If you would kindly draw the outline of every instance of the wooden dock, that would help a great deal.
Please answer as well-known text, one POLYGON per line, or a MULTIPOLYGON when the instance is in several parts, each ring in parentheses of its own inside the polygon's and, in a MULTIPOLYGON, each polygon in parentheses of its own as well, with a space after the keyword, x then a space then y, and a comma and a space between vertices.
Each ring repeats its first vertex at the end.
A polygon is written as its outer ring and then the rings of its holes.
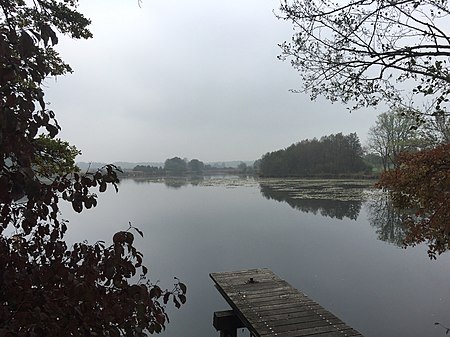
POLYGON ((221 331, 221 337, 236 336, 236 329, 245 326, 250 332, 252 336, 261 337, 298 337, 302 336, 327 337, 362 336, 359 332, 351 328, 338 318, 276 275, 270 269, 252 269, 243 271, 210 273, 210 276, 215 283, 216 287, 231 307, 233 311, 216 312, 214 316, 214 326, 221 331))

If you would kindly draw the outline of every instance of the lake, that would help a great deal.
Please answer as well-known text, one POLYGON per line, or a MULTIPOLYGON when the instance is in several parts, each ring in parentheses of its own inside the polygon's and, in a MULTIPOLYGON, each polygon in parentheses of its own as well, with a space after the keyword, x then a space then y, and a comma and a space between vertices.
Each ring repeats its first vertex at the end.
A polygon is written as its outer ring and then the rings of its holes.
MULTIPOLYGON (((267 267, 366 336, 444 336, 450 323, 450 260, 448 254, 441 255, 435 262, 429 259, 424 245, 404 249, 399 246, 404 232, 395 215, 386 205, 386 198, 364 181, 318 181, 261 179, 230 177, 212 177, 192 180, 185 178, 170 180, 157 179, 149 181, 125 179, 120 184, 117 195, 112 189, 99 196, 99 204, 95 209, 76 214, 67 207, 62 207, 63 217, 70 220, 68 241, 97 240, 109 241, 115 231, 127 229, 129 221, 144 232, 144 238, 136 237, 136 245, 144 254, 151 281, 158 282, 162 288, 172 287, 174 275, 188 285, 187 302, 181 309, 170 308, 168 312, 171 320, 162 336, 171 337, 211 337, 220 335, 212 326, 213 311, 230 309, 209 278, 209 273, 215 272, 267 267)), ((239 333, 248 337, 248 331, 239 333)))

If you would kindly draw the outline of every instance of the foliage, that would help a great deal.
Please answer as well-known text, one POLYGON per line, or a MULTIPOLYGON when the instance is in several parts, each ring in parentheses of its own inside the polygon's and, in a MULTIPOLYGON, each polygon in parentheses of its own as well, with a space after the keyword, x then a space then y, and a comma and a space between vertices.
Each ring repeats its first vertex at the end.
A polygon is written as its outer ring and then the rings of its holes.
POLYGON ((423 143, 426 147, 431 148, 441 144, 450 143, 450 115, 440 114, 426 118, 426 122, 422 124, 418 130, 421 139, 423 143))
POLYGON ((265 154, 262 158, 259 164, 259 171, 261 175, 278 177, 287 176, 298 176, 331 175, 355 173, 365 172, 369 169, 362 159, 362 149, 359 140, 355 132, 346 136, 341 133, 323 137, 319 140, 315 139, 311 140, 304 140, 285 149, 265 154))
POLYGON ((242 162, 238 165, 237 169, 238 169, 240 173, 245 174, 249 171, 249 168, 246 163, 242 162))
POLYGON ((43 81, 49 76, 64 75, 72 70, 60 57, 54 47, 58 42, 57 32, 66 34, 73 38, 90 38, 91 34, 87 27, 91 22, 76 10, 77 1, 36 0, 32 1, 0 1, 0 240, 0 336, 84 336, 89 335, 112 336, 144 336, 146 332, 161 332, 167 321, 164 308, 170 298, 178 308, 185 300, 186 286, 178 281, 172 291, 165 291, 146 280, 147 269, 142 263, 143 256, 133 245, 134 237, 130 230, 116 233, 113 238, 113 244, 108 246, 103 241, 94 244, 78 243, 69 248, 64 239, 68 224, 59 219, 59 201, 69 201, 76 212, 96 206, 96 196, 92 189, 96 188, 103 193, 109 184, 117 188, 117 168, 111 164, 98 171, 84 174, 75 173, 74 158, 78 151, 67 143, 55 138, 60 129, 53 111, 48 109, 44 100, 43 81), (134 275, 141 275, 133 285, 134 275))
POLYGON ((389 189, 395 206, 399 208, 412 210, 413 214, 406 219, 405 224, 408 229, 408 234, 405 240, 405 245, 415 245, 425 241, 429 246, 428 253, 432 259, 450 248, 450 142, 429 150, 425 150, 415 153, 403 153, 398 156, 398 164, 396 169, 383 173, 379 183, 380 187, 389 189))
MULTIPOLYGON (((304 90, 310 92, 312 98, 323 95, 332 101, 340 101, 354 104, 353 108, 378 105, 381 101, 390 102, 394 105, 411 105, 425 101, 432 107, 430 114, 437 115, 448 114, 448 97, 450 93, 450 74, 449 70, 450 44, 449 27, 447 23, 450 12, 447 0, 409 0, 388 2, 379 0, 349 0, 342 2, 335 2, 328 0, 283 0, 280 10, 280 17, 293 23, 295 31, 291 41, 281 44, 282 52, 281 59, 290 59, 293 67, 299 71, 304 83, 304 90), (409 101, 403 97, 403 90, 410 91, 409 101)), ((420 114, 415 116, 420 123, 421 118, 420 114)))
POLYGON ((165 160, 164 169, 165 170, 167 174, 171 174, 178 175, 185 173, 187 170, 187 166, 186 162, 182 159, 178 157, 174 157, 170 159, 165 160))
POLYGON ((196 174, 201 174, 203 171, 205 166, 203 162, 197 159, 193 159, 188 162, 187 166, 190 171, 196 174))
POLYGON ((162 291, 160 287, 144 281, 148 270, 142 263, 142 255, 133 246, 134 235, 128 231, 117 232, 114 236, 112 245, 106 248, 104 242, 98 242, 92 245, 77 242, 69 251, 62 238, 63 231, 43 223, 36 226, 29 236, 16 235, 0 240, 0 250, 1 286, 0 297, 2 301, 0 331, 1 336, 11 334, 17 336, 84 336, 89 335, 112 336, 145 336, 144 332, 159 332, 164 328, 167 317, 162 302, 166 305, 171 295, 176 306, 185 302, 185 286, 181 283, 176 284, 172 292, 162 291), (139 271, 140 276, 139 283, 131 285, 127 281, 139 271))
POLYGON ((379 155, 373 153, 369 153, 365 152, 364 156, 363 154, 363 159, 366 164, 371 167, 372 167, 372 172, 381 172, 383 164, 382 159, 379 155))
POLYGON ((253 168, 252 168, 255 173, 259 174, 260 172, 261 159, 256 160, 253 164, 253 168))
POLYGON ((374 126, 370 128, 368 136, 368 149, 371 153, 375 153, 381 157, 384 171, 385 171, 395 166, 396 158, 401 152, 408 151, 416 151, 421 144, 417 134, 414 121, 406 116, 406 113, 402 113, 402 111, 394 111, 390 111, 379 115, 374 126))
POLYGON ((152 175, 160 175, 164 174, 164 169, 160 167, 152 166, 146 165, 148 166, 142 165, 138 165, 133 168, 133 171, 137 171, 152 175))
POLYGON ((133 168, 133 171, 152 176, 177 176, 177 177, 186 175, 195 176, 201 176, 207 174, 227 173, 230 174, 254 174, 255 171, 253 166, 247 166, 247 164, 243 162, 239 162, 235 168, 234 162, 230 162, 228 167, 223 163, 206 164, 198 159, 189 160, 178 157, 174 157, 166 160, 163 168, 150 166, 138 165, 133 168))
POLYGON ((81 171, 74 162, 77 155, 82 153, 74 146, 72 146, 67 142, 57 138, 51 138, 45 135, 40 135, 36 140, 36 148, 37 152, 34 161, 34 168, 36 173, 40 176, 49 178, 53 175, 63 175, 81 171))

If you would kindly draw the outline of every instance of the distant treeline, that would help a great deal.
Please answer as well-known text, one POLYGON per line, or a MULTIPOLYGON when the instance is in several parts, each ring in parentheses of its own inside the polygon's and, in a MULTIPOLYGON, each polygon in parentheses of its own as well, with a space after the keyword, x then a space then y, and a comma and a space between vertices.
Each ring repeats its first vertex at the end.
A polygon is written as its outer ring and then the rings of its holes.
POLYGON ((372 167, 368 162, 375 163, 374 158, 364 158, 363 150, 359 139, 356 133, 345 135, 338 133, 323 137, 319 139, 303 140, 284 149, 268 153, 264 155, 252 165, 242 162, 236 167, 217 167, 206 164, 197 159, 188 160, 176 157, 165 160, 164 166, 138 165, 133 168, 133 176, 145 175, 158 176, 173 176, 186 175, 197 176, 207 174, 244 174, 249 175, 256 174, 267 177, 324 177, 328 178, 339 177, 364 177, 371 175, 372 167))
POLYGON ((164 169, 162 167, 145 165, 138 165, 133 168, 133 171, 143 172, 144 173, 152 175, 160 175, 164 173, 164 169))
POLYGON ((214 167, 203 162, 197 159, 188 160, 175 157, 165 160, 164 167, 154 166, 138 165, 133 168, 133 172, 136 174, 141 174, 155 176, 168 176, 176 175, 174 176, 184 175, 201 175, 209 173, 215 173, 219 172, 237 174, 251 174, 254 167, 248 167, 245 163, 241 162, 237 168, 227 167, 214 167))
POLYGON ((363 161, 363 151, 358 137, 356 133, 345 135, 339 133, 323 137, 319 139, 305 140, 292 145, 285 149, 267 153, 262 157, 259 163, 259 172, 261 176, 276 177, 302 177, 370 173, 371 167, 363 161))

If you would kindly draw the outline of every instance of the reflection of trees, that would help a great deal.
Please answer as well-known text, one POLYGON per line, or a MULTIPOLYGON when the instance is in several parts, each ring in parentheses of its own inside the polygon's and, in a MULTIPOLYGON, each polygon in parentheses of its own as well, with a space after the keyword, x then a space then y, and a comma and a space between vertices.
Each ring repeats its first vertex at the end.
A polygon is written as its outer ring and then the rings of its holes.
POLYGON ((362 200, 339 200, 331 199, 303 198, 299 198, 292 195, 291 191, 280 190, 272 186, 261 183, 260 186, 260 190, 263 196, 268 199, 272 199, 288 203, 293 208, 303 212, 317 214, 319 211, 321 215, 342 220, 345 217, 356 220, 359 214, 362 204, 362 200))
POLYGON ((198 175, 192 175, 194 176, 189 176, 188 179, 189 183, 194 186, 197 186, 204 182, 204 176, 198 175))
POLYGON ((156 177, 146 178, 138 178, 135 177, 131 178, 123 178, 125 179, 129 179, 136 183, 136 184, 140 184, 157 183, 161 183, 163 182, 163 178, 156 177))
POLYGON ((167 187, 176 189, 180 188, 189 184, 187 177, 173 177, 169 178, 164 178, 164 183, 167 187))
POLYGON ((408 232, 403 224, 405 217, 397 208, 396 210, 393 205, 388 193, 380 191, 378 193, 374 193, 367 203, 368 215, 368 219, 371 225, 376 228, 376 232, 378 235, 378 239, 400 246, 404 246, 404 241, 408 232))
POLYGON ((190 184, 194 186, 198 186, 204 182, 204 176, 176 176, 174 177, 165 177, 135 178, 131 178, 134 182, 138 184, 159 183, 164 183, 167 187, 177 189, 190 184))
POLYGON ((194 186, 197 186, 203 182, 204 178, 201 176, 186 176, 182 177, 166 177, 163 179, 164 183, 167 187, 177 189, 190 184, 194 186))

